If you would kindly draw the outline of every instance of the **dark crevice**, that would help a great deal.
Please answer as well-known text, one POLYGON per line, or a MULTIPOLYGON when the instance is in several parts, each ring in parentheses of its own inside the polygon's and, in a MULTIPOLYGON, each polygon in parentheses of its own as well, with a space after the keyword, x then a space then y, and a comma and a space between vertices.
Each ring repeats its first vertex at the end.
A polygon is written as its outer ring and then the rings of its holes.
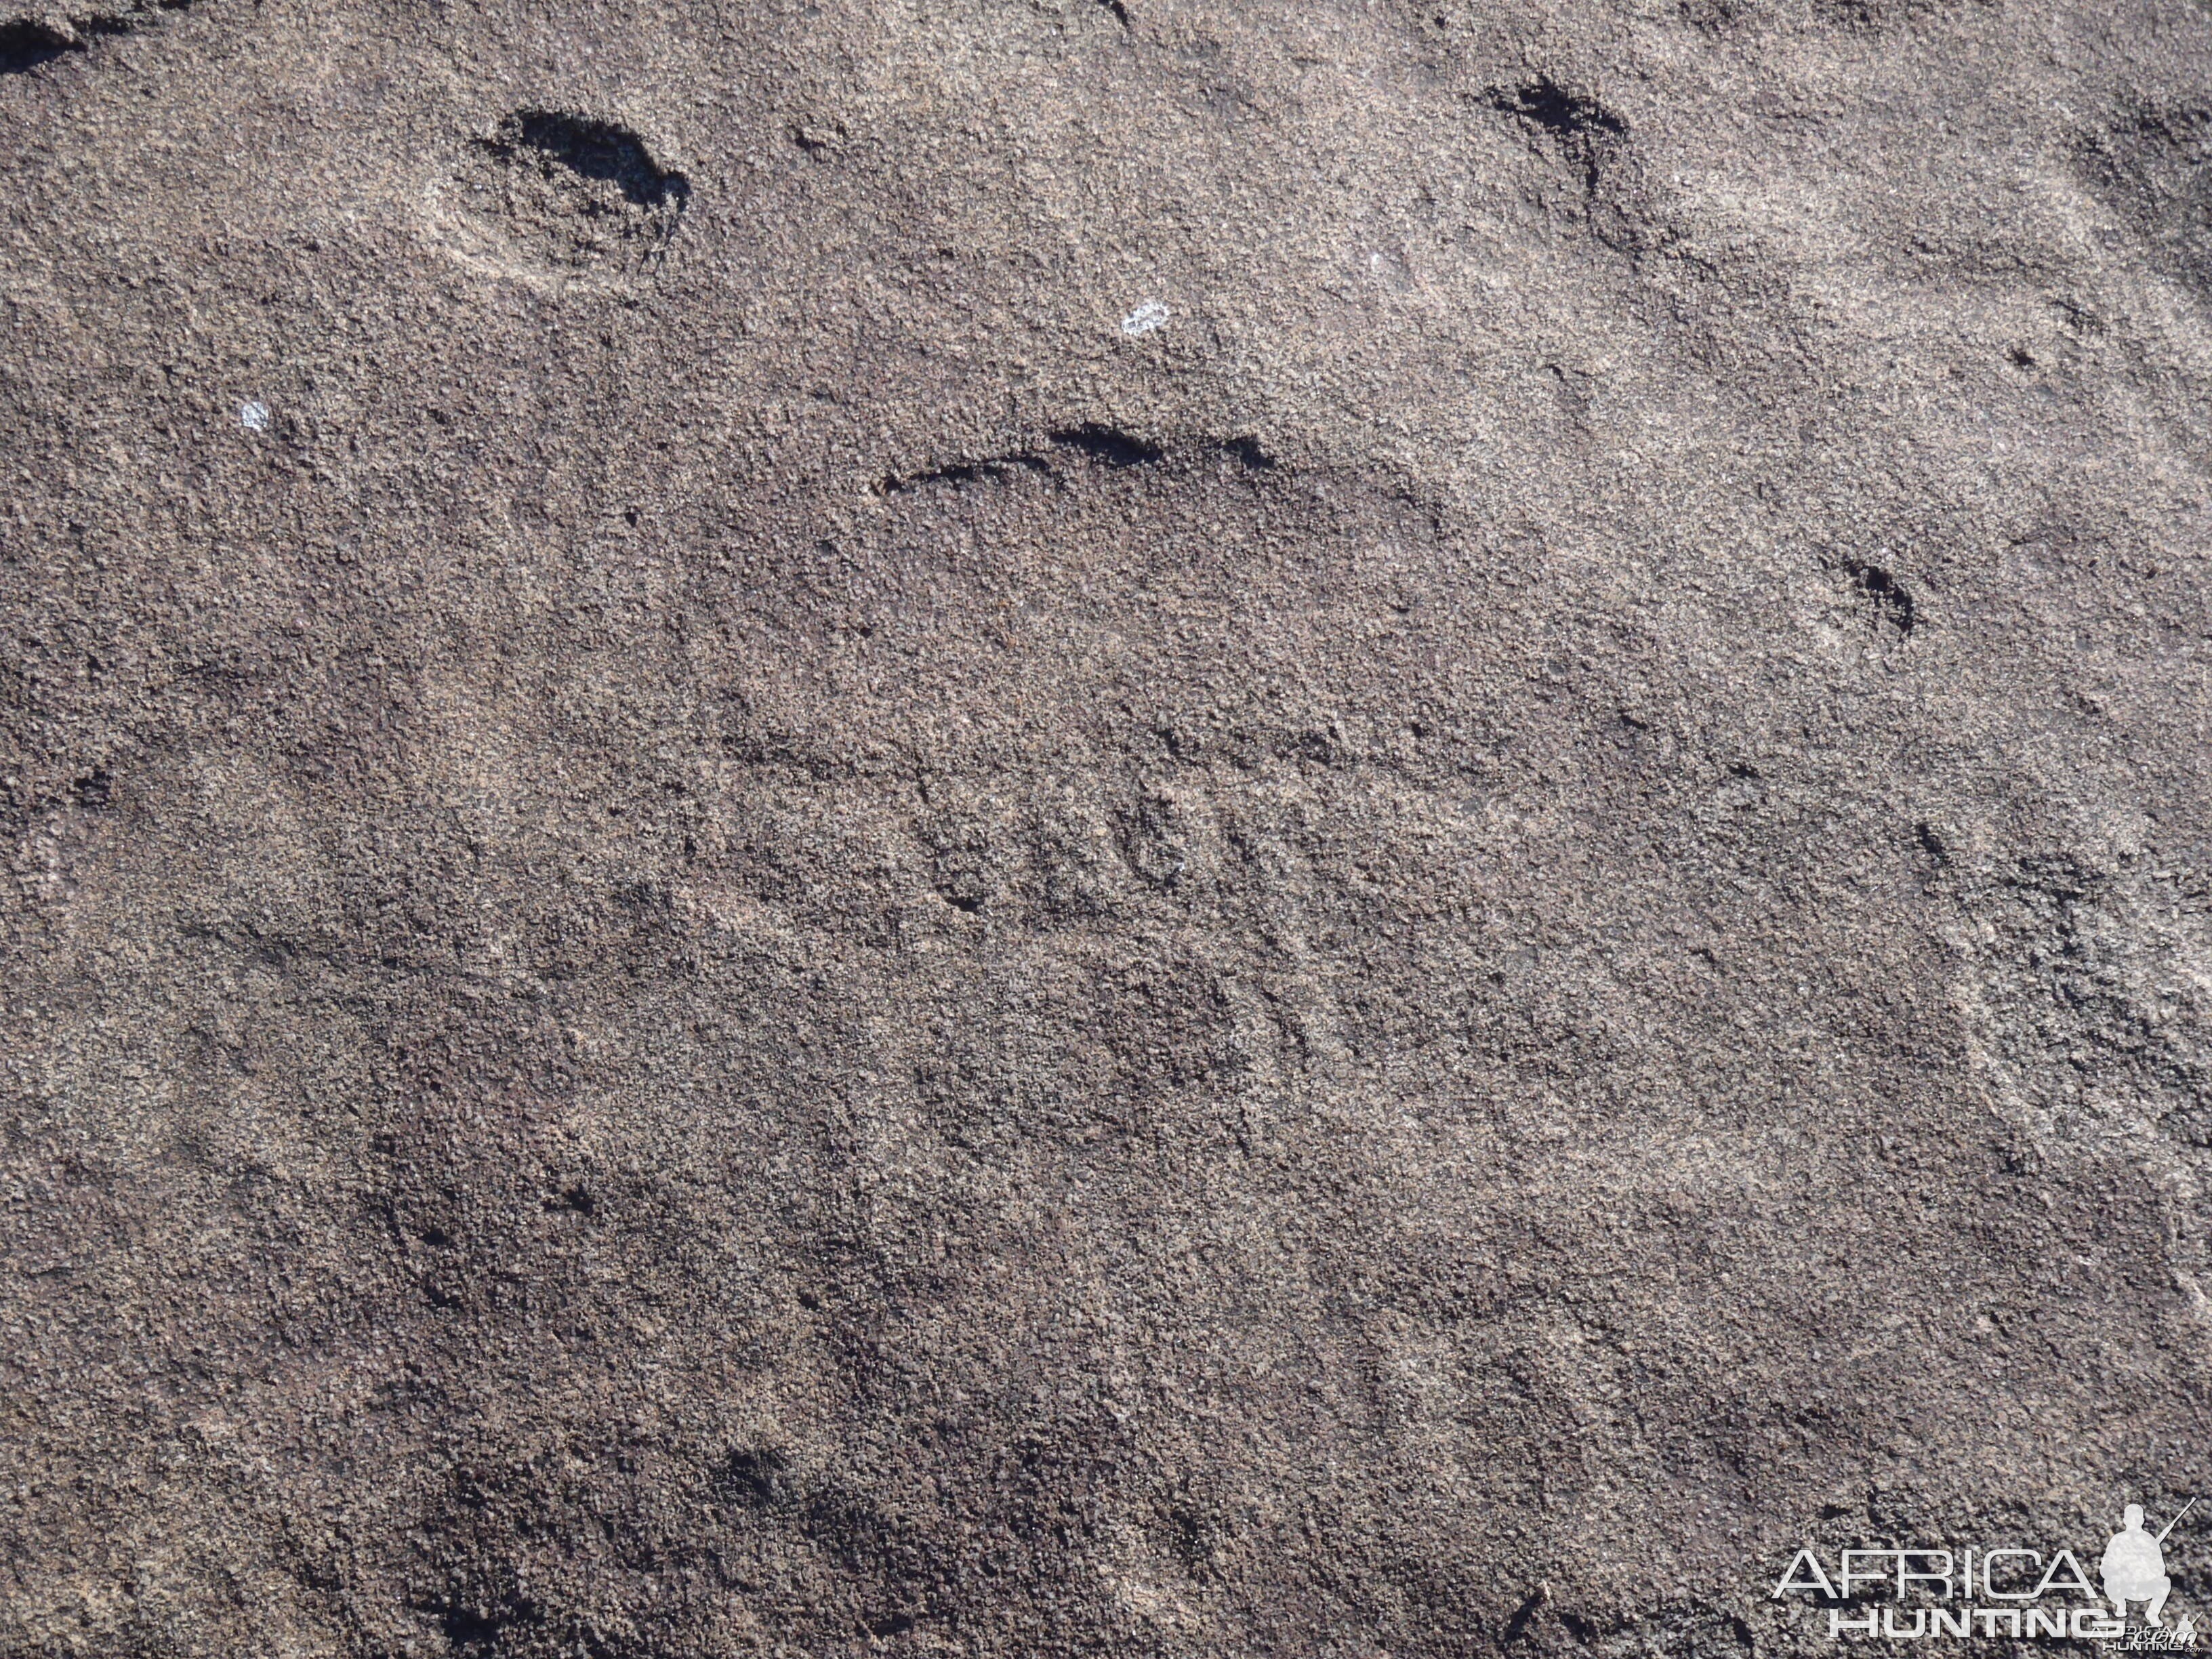
POLYGON ((195 0, 143 0, 118 10, 78 15, 57 13, 40 17, 21 17, 0 25, 0 76, 26 72, 69 53, 86 51, 94 39, 131 33, 168 11, 187 9, 195 0))
POLYGON ((1613 159, 1629 131, 1626 122, 1593 97, 1561 86, 1547 76, 1539 76, 1511 89, 1494 89, 1488 99, 1493 107, 1519 118, 1528 127, 1548 138, 1564 157, 1582 173, 1586 187, 1595 192, 1602 167, 1613 159))
POLYGON ((1097 0, 1101 9, 1111 14, 1125 30, 1132 28, 1132 21, 1123 0, 1097 0))
POLYGON ((1050 442, 1057 447, 1076 451, 1111 467, 1127 467, 1157 462, 1164 457, 1163 448, 1136 438, 1115 428, 1096 423, 1085 423, 1078 427, 1053 431, 1048 434, 1050 442))
POLYGON ((458 1653, 482 1650, 489 1647, 497 1638, 504 1626, 500 1620, 464 1607, 455 1607, 446 1611, 441 1620, 441 1630, 450 1647, 458 1653))
POLYGON ((531 1631, 544 1624, 544 1610, 526 1596, 510 1594, 488 1606, 471 1606, 468 1600, 456 1595, 424 1609, 436 1617, 450 1652, 457 1659, 494 1659, 514 1644, 517 1630, 531 1631))
POLYGON ((493 137, 478 141, 481 147, 502 161, 535 160, 540 166, 559 166, 581 178, 613 183, 632 205, 646 210, 672 206, 680 212, 690 193, 685 174, 658 167, 641 138, 621 125, 588 117, 528 107, 507 116, 493 137))
POLYGON ((798 121, 789 125, 786 131, 792 143, 803 152, 817 158, 829 156, 842 147, 850 135, 842 123, 832 120, 824 122, 798 121))
MULTIPOLYGON (((1023 472, 1056 476, 1055 455, 1066 455, 1114 470, 1150 465, 1169 459, 1169 448, 1104 423, 1087 422, 1046 433, 1049 450, 1028 450, 944 464, 910 473, 886 474, 874 486, 878 495, 896 495, 938 485, 960 487, 979 483, 1001 483, 1023 472)), ((1176 452, 1194 456, 1216 454, 1250 471, 1273 471, 1282 464, 1253 435, 1241 435, 1224 440, 1199 443, 1176 452)))
POLYGON ((759 1507, 781 1503, 793 1495, 787 1459, 780 1452, 769 1449, 754 1449, 734 1448, 712 1473, 709 1484, 720 1499, 759 1507))
POLYGON ((1001 482, 1018 471, 1050 472, 1049 464, 1034 453, 1021 453, 942 465, 908 475, 887 475, 877 486, 879 494, 892 495, 937 484, 957 486, 982 482, 1001 482))
POLYGON ((85 41, 72 33, 66 35, 45 22, 35 20, 20 20, 0 27, 0 75, 22 73, 70 52, 84 50, 85 41))
POLYGON ((1549 1599, 1547 1589, 1541 1588, 1526 1596, 1506 1626, 1503 1638, 1504 1644, 1510 1644, 1518 1640, 1527 1631, 1537 1611, 1549 1599))
POLYGON ((659 164, 639 135, 616 122, 527 105, 510 112, 473 143, 473 158, 457 178, 470 210, 520 250, 528 250, 556 272, 606 270, 641 276, 656 271, 685 217, 691 186, 684 172, 659 164))
POLYGON ((1875 626, 1893 629, 1901 637, 1910 637, 1916 627, 1916 608, 1911 594, 1885 569, 1865 563, 1850 563, 1844 567, 1856 590, 1870 605, 1875 626))
POLYGON ((1945 11, 1964 9, 1959 0, 1825 0, 1814 9, 1822 20, 1859 29, 1885 31, 1923 21, 1945 11))
POLYGON ((1516 115, 1564 141, 1615 138, 1626 136, 1626 123, 1595 100, 1562 87, 1547 77, 1539 76, 1510 91, 1500 89, 1491 95, 1494 106, 1516 115))

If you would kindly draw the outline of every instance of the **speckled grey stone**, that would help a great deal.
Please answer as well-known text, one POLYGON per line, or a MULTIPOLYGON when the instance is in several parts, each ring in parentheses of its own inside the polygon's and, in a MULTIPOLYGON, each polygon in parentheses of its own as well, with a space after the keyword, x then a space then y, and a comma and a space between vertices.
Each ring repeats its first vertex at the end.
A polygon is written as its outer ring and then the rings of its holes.
MULTIPOLYGON (((202 0, 0 21, 0 807, 9 851, 0 1055, 0 1655, 459 1659, 815 1656, 1705 1655, 1832 1651, 1814 1607, 1769 1592, 1801 1543, 2101 1541, 2125 1500, 2166 1516, 2206 1485, 2212 891, 2206 476, 2212 368, 2212 16, 2185 0, 821 0, 817 3, 202 0)), ((2212 1608, 2212 1535, 2200 1510, 2166 1544, 2177 1607, 2212 1608)))

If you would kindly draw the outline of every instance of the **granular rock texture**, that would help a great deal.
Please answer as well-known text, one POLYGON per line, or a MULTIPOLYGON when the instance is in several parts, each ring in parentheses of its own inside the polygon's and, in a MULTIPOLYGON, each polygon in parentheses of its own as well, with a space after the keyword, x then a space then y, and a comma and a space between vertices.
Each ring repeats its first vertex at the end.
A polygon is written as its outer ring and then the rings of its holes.
MULTIPOLYGON (((2212 718, 2212 15, 2191 0, 661 0, 644 5, 207 0, 1 15, 0 807, 9 860, 0 1049, 0 1655, 648 1659, 723 1656, 1719 1655, 1830 1650, 1816 1606, 1769 1592, 1801 1544, 2100 1542, 2130 1501, 2163 1520, 2211 1480, 2212 718)), ((2212 1609, 2212 1535, 2198 1511, 2166 1541, 2176 1608, 2212 1609)))
POLYGON ((659 254, 679 222, 688 196, 688 179, 658 166, 635 136, 610 124, 540 110, 512 112, 477 143, 476 167, 461 181, 483 231, 495 248, 502 242, 521 257, 520 262, 492 260, 493 272, 529 279, 533 258, 542 279, 601 265, 633 271, 659 254))

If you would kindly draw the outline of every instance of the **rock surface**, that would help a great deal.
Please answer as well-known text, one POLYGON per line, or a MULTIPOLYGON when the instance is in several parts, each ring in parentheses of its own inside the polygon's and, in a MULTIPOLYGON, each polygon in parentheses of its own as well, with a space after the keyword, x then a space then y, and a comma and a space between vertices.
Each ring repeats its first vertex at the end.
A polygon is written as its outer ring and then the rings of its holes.
MULTIPOLYGON (((2206 462, 2212 376, 2212 16, 2183 0, 1623 0, 1618 4, 1121 0, 197 4, 13 11, 0 29, 7 351, 0 356, 0 807, 6 826, 0 1653, 21 1656, 1391 1655, 1827 1651, 1812 1608, 1768 1592, 1801 1541, 2101 1542, 2124 1498, 2170 1515, 2207 1471, 2212 896, 2206 462)), ((2212 1536, 2191 1521, 2167 1542, 2177 1606, 2210 1607, 2212 1536)))

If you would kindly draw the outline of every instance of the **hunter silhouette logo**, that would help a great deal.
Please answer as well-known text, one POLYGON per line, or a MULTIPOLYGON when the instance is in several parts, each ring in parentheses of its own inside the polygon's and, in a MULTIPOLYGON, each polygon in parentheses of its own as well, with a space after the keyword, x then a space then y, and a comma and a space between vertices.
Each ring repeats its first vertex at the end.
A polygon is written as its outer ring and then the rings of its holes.
POLYGON ((2137 1504, 2127 1504, 2123 1516, 2123 1530, 2111 1538, 2101 1561, 2101 1576, 2104 1592, 2119 1618, 2125 1620, 2129 1601, 2146 1601, 2145 1622, 2151 1626, 2161 1626, 2160 1613, 2172 1588, 2165 1571, 2162 1551, 2163 1540, 2197 1501, 2194 1498, 2154 1538, 2143 1530, 2143 1510, 2137 1504))
POLYGON ((2075 1553, 2063 1547, 2049 1556, 2028 1548, 1863 1547, 1840 1550, 1832 1577, 1815 1550, 1801 1548, 1774 1587, 1773 1600, 1803 1591, 1826 1603, 1828 1635, 1910 1641, 1945 1638, 2097 1642, 2132 1650, 2193 1649, 2197 1632, 2186 1613, 2168 1627, 2163 1616, 2172 1586, 2162 1554, 2164 1541, 2198 1501, 2193 1498, 2154 1535, 2146 1528, 2142 1506, 2128 1504, 2100 1560, 2100 1584, 2093 1584, 2075 1553), (1887 1593, 1878 1605, 1867 1605, 1865 1595, 1877 1584, 1887 1593), (2130 1607, 2140 1607, 2142 1623, 2130 1629, 2130 1607))

